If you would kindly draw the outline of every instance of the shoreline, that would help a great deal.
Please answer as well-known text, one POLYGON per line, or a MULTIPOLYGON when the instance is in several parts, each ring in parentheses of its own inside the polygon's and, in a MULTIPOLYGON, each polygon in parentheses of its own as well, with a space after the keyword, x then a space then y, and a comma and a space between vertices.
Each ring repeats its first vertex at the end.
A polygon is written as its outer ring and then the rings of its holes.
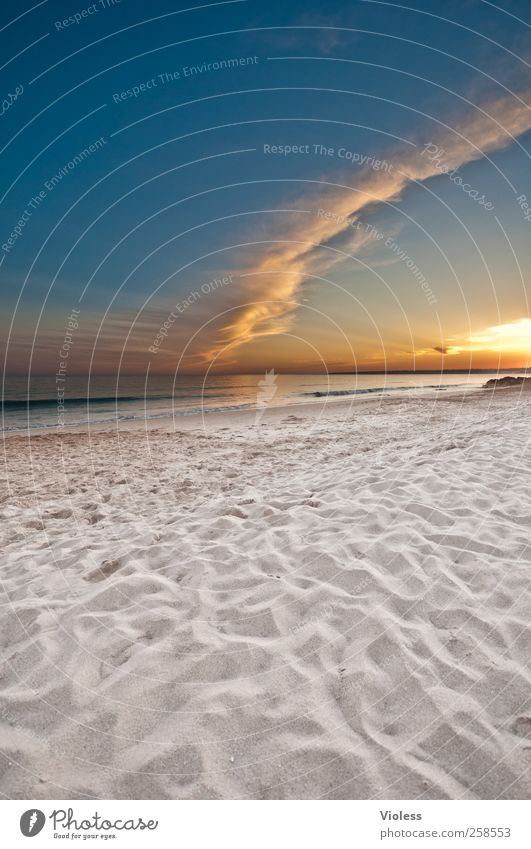
MULTIPOLYGON (((373 394, 338 397, 324 396, 316 400, 266 407, 262 421, 264 424, 278 422, 289 412, 297 411, 298 417, 303 420, 330 412, 345 415, 369 407, 391 407, 404 404, 458 402, 467 403, 492 396, 514 398, 518 395, 526 396, 526 390, 519 386, 489 388, 469 388, 461 390, 437 390, 417 396, 413 394, 394 395, 381 395, 373 394)), ((198 413, 170 413, 148 418, 127 419, 69 425, 62 427, 55 425, 2 432, 1 437, 6 440, 16 437, 27 437, 49 435, 96 433, 106 433, 114 431, 160 430, 166 432, 170 423, 174 423, 173 431, 204 429, 207 421, 210 429, 233 424, 239 427, 244 424, 250 427, 259 407, 198 413)))

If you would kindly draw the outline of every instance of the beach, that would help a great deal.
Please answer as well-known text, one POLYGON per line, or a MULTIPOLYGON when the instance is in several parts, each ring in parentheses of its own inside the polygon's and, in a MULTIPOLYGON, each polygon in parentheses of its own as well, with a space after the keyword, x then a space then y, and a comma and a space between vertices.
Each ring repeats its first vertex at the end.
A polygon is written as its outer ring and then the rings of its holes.
POLYGON ((341 400, 255 410, 100 426, 87 432, 71 430, 6 435, 3 442, 0 748, 3 752, 0 791, 10 799, 527 799, 531 745, 529 588, 531 509, 531 394, 512 390, 422 397, 341 400))

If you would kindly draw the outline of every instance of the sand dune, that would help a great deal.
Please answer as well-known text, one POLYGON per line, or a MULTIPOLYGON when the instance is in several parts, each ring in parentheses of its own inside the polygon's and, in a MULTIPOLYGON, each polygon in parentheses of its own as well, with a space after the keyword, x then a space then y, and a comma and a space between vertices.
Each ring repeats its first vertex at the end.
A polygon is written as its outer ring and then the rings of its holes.
POLYGON ((129 430, 121 433, 53 434, 6 438, 2 513, 2 590, 0 748, 4 754, 0 790, 5 796, 23 798, 523 798, 529 795, 528 767, 531 748, 529 588, 531 512, 531 402, 520 394, 488 393, 475 401, 417 400, 328 405, 306 410, 276 410, 256 428, 251 418, 239 415, 176 423, 177 432, 129 430))

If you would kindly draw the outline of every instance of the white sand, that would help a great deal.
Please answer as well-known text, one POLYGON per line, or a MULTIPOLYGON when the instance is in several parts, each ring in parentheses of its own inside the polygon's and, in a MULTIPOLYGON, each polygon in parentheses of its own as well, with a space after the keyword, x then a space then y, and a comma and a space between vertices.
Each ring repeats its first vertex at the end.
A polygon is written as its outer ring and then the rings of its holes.
POLYGON ((252 416, 210 416, 205 433, 197 420, 176 421, 177 433, 158 430, 57 436, 11 437, 4 440, 7 493, 2 499, 1 705, 0 710, 1 792, 9 798, 519 798, 529 796, 528 766, 531 747, 529 585, 531 510, 531 397, 510 392, 483 393, 480 399, 365 403, 275 411, 254 428, 252 416))

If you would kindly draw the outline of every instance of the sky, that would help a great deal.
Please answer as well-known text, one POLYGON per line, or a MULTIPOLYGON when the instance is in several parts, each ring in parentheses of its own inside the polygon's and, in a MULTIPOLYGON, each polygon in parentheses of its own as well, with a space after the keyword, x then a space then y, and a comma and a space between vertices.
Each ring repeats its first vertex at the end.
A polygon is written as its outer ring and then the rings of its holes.
POLYGON ((531 348, 528 294, 531 262, 531 8, 527 0, 510 0, 498 5, 484 0, 332 3, 235 0, 207 4, 98 0, 92 2, 7 3, 0 13, 2 49, 0 292, 4 371, 8 376, 51 376, 61 369, 77 374, 249 373, 419 369, 518 368, 527 366, 531 348))

